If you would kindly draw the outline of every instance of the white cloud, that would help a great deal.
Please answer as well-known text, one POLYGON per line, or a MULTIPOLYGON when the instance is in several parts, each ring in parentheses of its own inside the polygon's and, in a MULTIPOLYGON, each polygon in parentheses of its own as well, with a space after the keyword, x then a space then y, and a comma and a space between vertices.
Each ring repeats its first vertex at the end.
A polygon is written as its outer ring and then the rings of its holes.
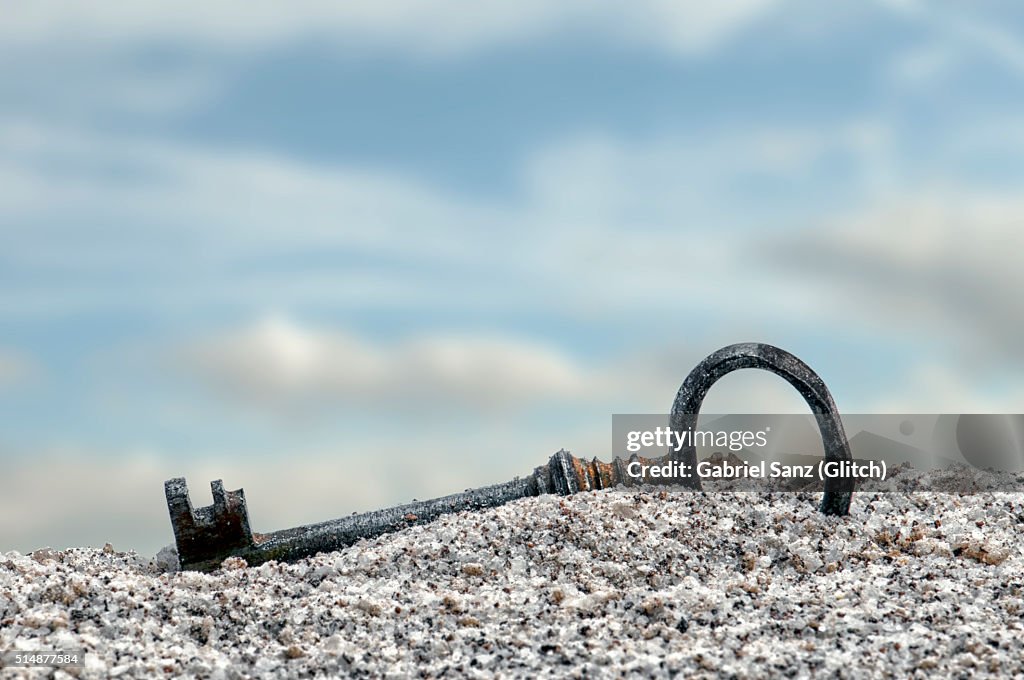
POLYGON ((935 42, 908 49, 897 56, 890 68, 890 75, 899 87, 935 85, 956 68, 962 57, 956 48, 948 43, 935 42))
POLYGON ((598 134, 579 135, 538 151, 528 160, 523 175, 535 207, 564 224, 565 220, 612 223, 624 227, 664 227, 673 223, 685 231, 704 231, 709 225, 700 221, 729 214, 721 206, 722 197, 735 182, 754 178, 794 182, 813 177, 816 163, 828 155, 838 155, 864 165, 891 141, 889 127, 873 119, 853 119, 836 123, 800 127, 746 125, 657 136, 637 143, 598 134))
POLYGON ((523 341, 481 337, 414 337, 393 345, 373 343, 342 331, 309 329, 283 318, 269 318, 248 328, 207 339, 186 349, 182 357, 204 379, 243 401, 266 401, 272 403, 313 400, 342 400, 371 406, 450 403, 486 408, 587 397, 591 386, 585 371, 567 356, 555 350, 523 341))
POLYGON ((35 361, 21 352, 0 347, 0 389, 22 386, 39 375, 39 368, 35 361))
POLYGON ((847 217, 814 232, 792 235, 779 245, 777 253, 792 273, 813 276, 821 294, 847 303, 841 307, 831 306, 850 323, 869 323, 893 333, 914 335, 921 329, 929 329, 933 338, 922 338, 923 343, 940 338, 972 342, 980 357, 994 350, 1001 356, 1019 360, 1019 346, 1024 334, 1024 316, 1017 301, 1024 290, 1024 274, 1017 256, 1024 246, 1024 235, 1019 226, 1024 218, 1024 201, 1016 197, 939 189, 899 198, 847 217))
MULTIPOLYGON (((544 390, 558 399, 613 411, 631 410, 650 395, 647 410, 663 410, 691 365, 722 343, 766 339, 803 353, 788 340, 815 329, 842 300, 838 325, 858 298, 860 318, 874 319, 876 299, 846 294, 886 278, 857 279, 858 256, 879 262, 899 248, 914 254, 933 245, 934 218, 924 206, 866 227, 863 214, 803 234, 727 199, 725 188, 737 173, 811 183, 818 159, 845 156, 869 170, 889 140, 889 129, 870 120, 810 129, 721 130, 701 137, 654 139, 632 146, 597 135, 557 144, 531 158, 523 168, 524 191, 508 202, 469 198, 400 176, 305 163, 277 156, 213 150, 25 125, 0 136, 0 165, 13 181, 1 187, 0 258, 15 258, 20 268, 47 273, 13 293, 0 293, 0 309, 11 319, 22 313, 58 318, 72 311, 145 308, 195 333, 211 312, 237 322, 274 308, 298 318, 365 310, 416 315, 408 333, 381 347, 347 328, 313 331, 299 327, 297 338, 273 339, 267 328, 245 328, 231 336, 251 349, 237 353, 221 347, 204 374, 237 394, 353 395, 396 392, 394 366, 415 364, 413 373, 451 399, 474 400, 489 361, 539 376, 536 391, 512 368, 497 403, 525 403, 544 390), (434 312, 439 319, 508 318, 557 319, 582 347, 525 347, 517 340, 432 337, 434 312), (598 345, 581 334, 600 331, 612 322, 618 341, 632 332, 634 351, 653 353, 677 337, 687 356, 659 363, 651 374, 620 369, 631 357, 600 357, 583 365, 581 357, 598 345), (323 357, 346 351, 360 361, 321 371, 323 357), (792 258, 789 278, 765 268, 784 257, 792 258), (465 366, 446 365, 444 347, 457 347, 465 366), (103 171, 111 167, 132 169, 132 183, 103 171), (47 228, 34 230, 15 228, 28 219, 47 228), (755 221, 757 229, 734 228, 743 219, 755 221), (83 227, 82 218, 96 221, 103 229, 83 227), (805 275, 818 262, 826 272, 805 275), (248 365, 261 377, 245 377, 248 365), (843 278, 845 263, 854 280, 843 278)), ((872 290, 895 301, 886 322, 909 310, 921 323, 904 331, 909 338, 948 328, 941 308, 922 310, 934 297, 927 289, 881 284, 872 290)), ((985 239, 962 252, 947 233, 945 251, 985 264, 989 255, 970 248, 987 248, 1003 259, 1011 256, 985 239)), ((895 262, 892 276, 910 271, 895 262)))
POLYGON ((985 15, 985 5, 981 3, 948 3, 940 5, 912 0, 885 0, 878 3, 896 13, 931 29, 938 40, 945 44, 945 48, 927 50, 911 57, 909 61, 902 60, 906 75, 930 75, 935 68, 948 68, 952 58, 965 56, 957 48, 962 47, 982 57, 1019 75, 1024 73, 1024 44, 1014 32, 1006 29, 1000 19, 985 15))
POLYGON ((672 52, 690 54, 710 50, 768 12, 777 3, 772 0, 725 0, 716 3, 645 0, 626 6, 606 0, 551 2, 524 0, 520 2, 477 2, 454 0, 374 2, 370 0, 338 3, 327 0, 299 0, 284 4, 263 0, 231 0, 214 4, 194 2, 155 2, 131 5, 103 0, 86 5, 55 0, 27 0, 6 3, 0 29, 0 41, 8 46, 63 47, 85 44, 102 50, 120 46, 143 46, 166 42, 191 44, 214 50, 258 49, 302 41, 321 40, 340 48, 379 47, 428 56, 459 54, 484 48, 523 43, 557 34, 588 32, 601 35, 613 41, 652 46, 672 52))
MULTIPOLYGON (((656 342, 600 361, 582 363, 555 346, 501 336, 414 335, 388 342, 375 343, 339 328, 314 328, 280 317, 269 317, 252 325, 185 344, 175 355, 188 372, 227 403, 287 417, 299 412, 307 419, 336 418, 338 404, 401 414, 450 409, 466 422, 491 413, 514 419, 525 408, 557 409, 559 413, 588 414, 584 421, 601 422, 612 413, 667 412, 686 375, 707 353, 728 342, 708 337, 667 348, 656 342)), ((729 376, 713 388, 702 411, 707 413, 762 412, 774 413, 805 412, 807 407, 797 392, 780 378, 765 372, 752 370, 729 376)))
POLYGON ((881 413, 919 413, 942 414, 978 413, 1024 413, 1024 385, 992 385, 990 380, 983 376, 973 375, 956 362, 945 362, 932 358, 923 358, 907 367, 901 379, 901 386, 894 392, 877 397, 864 412, 881 413))
MULTIPOLYGON (((241 255, 287 246, 291 247, 343 245, 379 251, 403 246, 427 224, 432 233, 409 243, 406 250, 435 256, 466 252, 457 239, 443 238, 470 223, 495 223, 496 213, 469 200, 456 200, 402 177, 342 166, 325 166, 258 152, 233 152, 116 135, 93 134, 75 129, 39 126, 26 121, 4 121, 0 128, 0 148, 6 153, 0 171, 15 186, 0 190, 0 208, 7 217, 65 218, 70 214, 116 217, 131 224, 114 223, 108 227, 125 235, 131 248, 144 239, 130 237, 140 233, 148 244, 154 243, 153 234, 182 235, 175 243, 160 242, 155 251, 171 246, 193 247, 195 238, 217 247, 216 254, 228 251, 241 255)), ((58 242, 22 255, 44 262, 61 249, 58 242)), ((99 250, 116 255, 126 252, 103 242, 99 250)), ((85 246, 96 241, 92 234, 81 234, 85 246)), ((65 250, 74 251, 84 244, 78 242, 65 250)))
MULTIPOLYGON (((59 315, 76 308, 151 305, 167 310, 203 304, 287 309, 308 305, 481 309, 516 308, 586 317, 597 312, 663 309, 662 292, 675 287, 688 292, 674 304, 705 310, 740 302, 730 291, 753 287, 768 295, 757 274, 743 262, 744 238, 730 221, 747 212, 723 209, 724 194, 735 174, 807 178, 817 159, 831 152, 866 158, 886 138, 876 125, 856 123, 825 130, 755 130, 737 134, 727 129, 698 138, 652 140, 636 147, 593 136, 549 147, 526 162, 519 202, 494 202, 454 194, 401 176, 346 167, 314 165, 267 154, 221 151, 11 122, 0 127, 0 217, 0 257, 16 257, 19 266, 54 272, 46 283, 0 297, 0 309, 10 314, 59 315), (355 259, 347 268, 264 270, 257 264, 288 255, 298 259, 327 251, 355 259), (17 229, 25 219, 49 225, 46 229, 17 229)), ((774 299, 793 301, 790 290, 774 299)))

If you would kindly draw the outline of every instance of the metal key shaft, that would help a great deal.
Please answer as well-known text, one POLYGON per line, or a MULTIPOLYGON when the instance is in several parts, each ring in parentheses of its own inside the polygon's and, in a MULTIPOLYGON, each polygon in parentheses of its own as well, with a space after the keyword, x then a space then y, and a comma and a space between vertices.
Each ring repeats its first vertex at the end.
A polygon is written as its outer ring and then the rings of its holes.
MULTIPOLYGON (((209 571, 215 569, 229 556, 239 556, 254 565, 272 560, 289 561, 347 547, 364 538, 372 538, 416 524, 429 522, 445 514, 499 506, 520 498, 549 494, 570 495, 578 492, 664 481, 631 477, 625 473, 626 463, 617 458, 611 465, 594 459, 588 463, 561 450, 552 456, 547 465, 538 467, 527 477, 430 500, 417 502, 267 534, 252 533, 243 490, 225 491, 221 480, 211 482, 214 505, 196 509, 192 506, 184 478, 175 478, 165 482, 165 492, 182 569, 209 571)), ((663 460, 633 459, 645 464, 657 464, 663 460)))

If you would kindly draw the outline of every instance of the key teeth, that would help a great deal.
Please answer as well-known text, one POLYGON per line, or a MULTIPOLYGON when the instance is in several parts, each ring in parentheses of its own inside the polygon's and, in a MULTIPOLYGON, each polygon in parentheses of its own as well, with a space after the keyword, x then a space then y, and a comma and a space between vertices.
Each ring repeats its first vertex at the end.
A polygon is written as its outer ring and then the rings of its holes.
POLYGON ((211 481, 211 488, 215 511, 225 509, 227 505, 226 496, 222 480, 211 481))
POLYGON ((194 524, 195 518, 194 510, 188 494, 187 484, 184 478, 173 478, 165 482, 165 495, 172 522, 175 526, 176 532, 179 524, 185 522, 189 524, 194 524))
POLYGON ((249 522, 243 490, 225 491, 222 480, 210 482, 214 504, 198 508, 192 506, 184 477, 165 481, 165 493, 179 557, 184 568, 200 565, 212 568, 208 563, 215 563, 235 550, 252 546, 254 541, 249 522))

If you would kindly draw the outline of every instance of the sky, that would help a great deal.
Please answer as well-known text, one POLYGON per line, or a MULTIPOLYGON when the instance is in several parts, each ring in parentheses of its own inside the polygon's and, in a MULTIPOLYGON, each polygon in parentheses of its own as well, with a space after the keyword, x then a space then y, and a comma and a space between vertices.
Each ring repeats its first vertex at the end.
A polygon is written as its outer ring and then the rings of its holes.
MULTIPOLYGON (((262 532, 526 475, 560 448, 609 460, 612 413, 664 413, 693 364, 724 344, 767 341, 799 355, 825 379, 843 413, 1024 412, 1024 362, 1020 355, 1024 198, 1024 12, 1015 3, 821 2, 467 2, 456 0, 331 3, 318 0, 124 3, 8 0, 0 26, 0 97, 0 542, 0 551, 103 544, 150 554, 172 541, 161 485, 166 478, 186 476, 196 505, 209 504, 209 480, 245 488, 254 527, 262 532)), ((802 412, 800 397, 774 375, 748 372, 728 376, 709 394, 705 412, 802 412)))

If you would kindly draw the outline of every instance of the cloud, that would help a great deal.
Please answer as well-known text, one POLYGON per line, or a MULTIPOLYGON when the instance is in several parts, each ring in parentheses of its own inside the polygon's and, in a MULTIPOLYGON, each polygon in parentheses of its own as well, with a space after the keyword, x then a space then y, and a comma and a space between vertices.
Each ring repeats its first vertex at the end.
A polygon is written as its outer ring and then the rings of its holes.
MULTIPOLYGON (((1004 22, 983 14, 983 4, 954 3, 943 6, 911 0, 888 0, 879 4, 900 15, 930 28, 938 39, 946 43, 950 47, 961 46, 1018 75, 1024 74, 1024 44, 1014 32, 1003 27, 1004 22)), ((911 66, 911 71, 917 71, 921 65, 930 71, 936 64, 935 59, 937 55, 933 53, 915 66, 911 66)), ((953 55, 948 52, 938 59, 942 61, 953 55)))
POLYGON ((1024 234, 1018 228, 1024 216, 1024 201, 1012 196, 954 191, 924 192, 890 201, 811 232, 791 235, 778 245, 776 254, 789 271, 813 279, 823 294, 847 304, 831 306, 850 323, 866 322, 891 334, 913 335, 926 328, 936 337, 971 341, 976 349, 1019 363, 1019 347, 1024 334, 1024 313, 1016 302, 1024 288, 1024 274, 1017 255, 1024 246, 1024 234))
POLYGON ((772 249, 759 235, 768 227, 781 242, 790 231, 729 197, 736 174, 789 184, 812 181, 819 160, 839 155, 868 166, 889 133, 880 123, 858 120, 820 127, 723 129, 702 135, 665 136, 630 145, 597 133, 562 141, 537 152, 522 166, 523 188, 514 201, 468 197, 399 175, 308 163, 275 155, 209 149, 24 124, 0 137, 0 170, 12 181, 0 186, 0 207, 11 226, 27 219, 48 226, 38 230, 0 229, 0 261, 8 257, 15 271, 41 272, 12 295, 0 294, 0 310, 9 317, 63 318, 70 314, 136 310, 174 320, 186 334, 204 331, 213 313, 232 331, 192 343, 187 365, 223 394, 277 403, 369 399, 378 405, 402 393, 401 373, 415 376, 415 395, 438 393, 450 403, 522 405, 534 397, 612 411, 665 410, 686 371, 708 351, 737 340, 770 340, 799 351, 789 340, 815 324, 825 306, 812 285, 774 275, 772 249), (281 320, 244 326, 267 310, 282 310, 286 318, 323 318, 320 312, 408 314, 410 326, 400 336, 378 344, 362 323, 316 329, 281 320), (470 335, 481 332, 465 319, 482 319, 495 333, 454 337, 438 331, 455 314, 470 335), (534 341, 537 323, 556 324, 564 331, 558 346, 534 341), (632 366, 631 351, 646 355, 653 367, 632 366), (601 347, 610 337, 612 347, 628 341, 622 356, 601 347), (488 397, 485 376, 504 385, 488 397), (667 343, 683 345, 683 355, 664 351, 667 343), (102 228, 83 230, 82 219, 95 220, 102 228), (109 169, 131 169, 131 182, 109 169))
POLYGON ((484 3, 456 0, 373 2, 369 0, 339 3, 322 0, 300 0, 283 5, 265 0, 232 0, 215 4, 158 2, 126 8, 120 3, 102 0, 83 6, 52 0, 25 0, 6 4, 0 31, 0 42, 10 46, 44 47, 85 45, 102 50, 172 43, 190 44, 204 49, 229 51, 273 48, 285 44, 320 40, 341 50, 371 47, 429 56, 455 55, 482 49, 524 43, 555 35, 592 33, 622 44, 649 45, 672 53, 689 54, 709 51, 767 13, 778 3, 769 0, 726 0, 716 3, 645 0, 627 6, 605 0, 594 2, 575 0, 554 3, 533 0, 511 3, 484 3))
POLYGON ((810 181, 816 162, 828 154, 865 158, 886 138, 876 125, 857 122, 818 129, 721 130, 700 136, 660 138, 632 147, 604 136, 588 135, 542 149, 524 163, 519 201, 493 201, 461 195, 398 175, 343 166, 324 166, 268 154, 207 149, 146 139, 86 133, 65 128, 10 122, 0 128, 0 216, 1 260, 8 259, 19 270, 50 272, 10 296, 0 293, 0 310, 9 314, 62 315, 74 310, 118 307, 180 309, 201 305, 294 309, 295 305, 359 308, 512 309, 584 317, 602 311, 637 311, 662 306, 663 290, 686 289, 685 306, 710 307, 739 300, 728 291, 765 285, 738 259, 749 214, 730 199, 736 175, 767 181, 810 181), (326 256, 352 263, 347 267, 303 266, 309 259, 323 263, 326 256), (36 231, 12 228, 27 221, 47 226, 36 231), (677 258, 699 252, 682 269, 677 258))
POLYGON ((666 133, 644 140, 629 142, 600 133, 580 134, 537 151, 529 158, 522 174, 532 202, 549 220, 558 219, 560 224, 601 223, 624 226, 662 228, 674 223, 691 238, 693 232, 709 231, 704 220, 730 218, 733 212, 722 209, 722 200, 738 187, 777 182, 793 183, 812 179, 822 160, 835 156, 863 166, 890 141, 890 129, 879 120, 852 118, 844 121, 801 126, 770 126, 746 125, 680 133, 666 133))
MULTIPOLYGON (((284 247, 344 245, 378 251, 401 246, 426 223, 434 229, 432 236, 412 242, 406 249, 437 257, 449 253, 464 253, 469 249, 444 237, 472 222, 495 222, 495 213, 469 199, 458 200, 400 176, 341 165, 323 165, 267 153, 225 150, 115 134, 97 134, 73 128, 42 126, 23 120, 0 121, 0 148, 6 153, 0 171, 14 186, 0 191, 0 208, 7 217, 62 218, 81 212, 128 221, 106 227, 128 237, 139 231, 137 223, 147 213, 139 238, 129 238, 127 247, 88 248, 95 235, 80 235, 80 242, 61 250, 59 243, 24 255, 45 264, 85 244, 88 256, 99 250, 110 258, 134 259, 140 252, 131 249, 147 246, 156 253, 171 245, 195 256, 193 239, 220 246, 216 253, 246 254, 284 247), (176 242, 160 241, 160 235, 180 234, 176 242)), ((89 260, 66 257, 59 264, 89 260)))
POLYGON ((195 294, 210 304, 244 304, 254 299, 285 307, 295 300, 366 305, 366 291, 373 290, 373 305, 420 304, 426 296, 438 300, 487 295, 485 287, 470 288, 439 274, 433 291, 424 287, 422 270, 405 270, 414 261, 443 273, 446 267, 485 270, 480 253, 525 247, 503 211, 392 175, 342 167, 324 167, 256 153, 226 153, 166 143, 19 124, 0 127, 0 146, 5 153, 0 165, 0 261, 8 260, 12 271, 46 272, 17 293, 0 294, 0 309, 10 314, 61 315, 71 310, 160 304, 165 311, 195 301, 195 294), (321 257, 325 252, 360 260, 353 267, 272 273, 275 257, 321 257), (18 227, 28 221, 47 226, 31 230, 18 227))
POLYGON ((253 400, 271 402, 345 401, 374 406, 447 403, 486 408, 584 398, 591 388, 585 371, 569 357, 553 349, 530 343, 499 338, 418 336, 393 344, 373 343, 344 331, 306 328, 284 318, 268 318, 250 327, 210 338, 186 349, 181 356, 202 380, 244 401, 253 400))
POLYGON ((929 44, 912 47, 897 55, 890 67, 890 75, 897 86, 932 86, 937 84, 953 72, 962 60, 962 56, 955 47, 949 44, 937 41, 929 44))
POLYGON ((1024 386, 1019 381, 1015 384, 1000 384, 991 380, 990 376, 972 374, 956 362, 944 361, 926 356, 909 365, 901 378, 899 387, 890 393, 878 395, 864 412, 881 413, 921 413, 944 414, 979 413, 1024 413, 1024 386))
MULTIPOLYGON (((401 413, 453 408, 466 421, 499 411, 506 420, 526 409, 547 409, 568 423, 567 414, 586 414, 586 423, 602 423, 612 412, 667 412, 684 377, 707 353, 718 348, 714 341, 686 342, 671 348, 653 345, 584 364, 552 345, 499 336, 462 336, 417 334, 389 342, 371 342, 347 330, 309 327, 281 317, 269 317, 248 326, 188 343, 176 353, 177 361, 198 381, 228 403, 290 416, 298 405, 306 419, 321 412, 335 419, 338 404, 401 413)), ((805 412, 807 407, 797 392, 779 378, 762 371, 745 371, 727 377, 713 388, 702 411, 709 413, 805 412)))
POLYGON ((0 347, 0 390, 24 385, 39 376, 39 367, 33 359, 21 352, 0 347))
MULTIPOLYGON (((933 212, 954 214, 960 193, 933 209, 925 198, 878 204, 876 217, 854 210, 847 219, 826 219, 812 232, 796 230, 774 210, 754 211, 741 198, 757 180, 797 204, 825 190, 816 178, 823 159, 856 167, 850 182, 872 182, 878 158, 892 142, 890 128, 870 118, 832 124, 712 130, 700 135, 666 135, 631 144, 595 133, 560 141, 531 155, 522 167, 522 191, 504 200, 464 195, 398 174, 308 163, 277 155, 214 149, 26 124, 0 135, 0 212, 0 256, 12 272, 34 274, 0 294, 0 309, 8 319, 135 311, 173 322, 184 333, 203 332, 212 317, 223 319, 235 341, 269 343, 267 328, 242 326, 267 310, 282 309, 288 318, 359 318, 341 327, 298 328, 297 356, 270 360, 255 350, 236 354, 209 339, 202 380, 234 396, 262 394, 264 400, 352 399, 356 385, 380 404, 398 389, 391 366, 418 362, 413 373, 451 402, 470 402, 482 387, 442 363, 441 341, 460 348, 477 374, 484 363, 525 365, 558 401, 606 411, 664 410, 686 372, 704 353, 738 340, 767 340, 805 356, 805 339, 819 336, 822 320, 880 333, 871 346, 921 345, 963 330, 948 322, 949 304, 927 281, 908 281, 912 268, 886 260, 894 249, 915 253, 915 244, 945 243, 945 255, 929 254, 931 270, 958 271, 951 254, 975 263, 968 273, 1012 253, 995 245, 1013 218, 964 249, 956 243, 956 230, 935 222, 933 212), (620 369, 630 351, 657 355, 672 341, 685 346, 685 356, 660 362, 651 374, 620 369), (302 369, 304 352, 319 358, 345 349, 363 362, 324 372, 302 369), (378 347, 367 312, 410 320, 403 333, 378 347), (471 335, 485 325, 494 332, 478 344, 440 332, 453 318, 471 335), (553 342, 541 324, 558 324, 558 346, 553 342), (250 364, 268 374, 244 378, 250 364), (544 335, 521 355, 512 350, 544 335), (41 229, 15 228, 31 221, 41 229)), ((514 374, 495 404, 528 404, 530 388, 514 374)), ((1005 213, 1011 200, 977 198, 978 214, 1005 213)), ((966 301, 966 314, 978 313, 980 305, 966 301)))

